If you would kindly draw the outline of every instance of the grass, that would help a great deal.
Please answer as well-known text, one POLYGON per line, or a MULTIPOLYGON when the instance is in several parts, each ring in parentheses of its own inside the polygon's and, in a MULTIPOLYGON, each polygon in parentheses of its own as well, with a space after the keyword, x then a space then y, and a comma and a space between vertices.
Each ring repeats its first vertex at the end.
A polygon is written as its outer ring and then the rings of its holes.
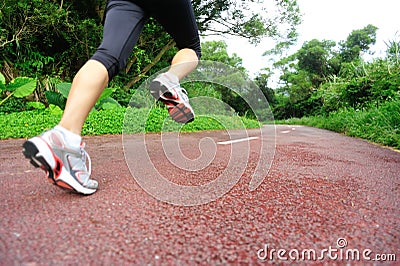
POLYGON ((362 138, 380 144, 398 149, 400 149, 400 101, 398 100, 384 103, 378 107, 371 107, 365 110, 359 110, 351 108, 342 109, 338 111, 333 112, 326 116, 320 116, 297 118, 280 121, 276 121, 276 123, 291 124, 298 124, 321 128, 345 134, 349 136, 362 138))
MULTIPOLYGON (((207 116, 197 116, 194 122, 184 125, 178 124, 170 119, 166 110, 162 108, 147 109, 127 108, 118 108, 118 109, 95 111, 90 113, 82 131, 82 135, 94 135, 151 132, 172 131, 191 132, 205 130, 238 129, 243 128, 257 128, 261 126, 257 121, 237 116, 211 115, 207 116)), ((378 107, 372 107, 366 110, 359 110, 348 108, 333 112, 326 116, 305 117, 279 121, 274 122, 281 124, 298 124, 327 129, 350 136, 362 138, 377 143, 395 148, 400 150, 400 100, 387 102, 378 107)), ((27 138, 38 135, 57 124, 61 117, 61 112, 47 108, 43 110, 37 110, 6 114, 0 114, 0 139, 17 138, 27 138)))
MULTIPOLYGON (((191 132, 205 130, 233 129, 248 128, 257 128, 261 126, 257 121, 236 116, 225 116, 221 115, 197 116, 194 122, 184 125, 179 124, 171 120, 166 109, 162 108, 147 109, 127 108, 116 108, 118 109, 94 111, 90 113, 84 126, 82 131, 82 135, 95 135, 114 134, 131 133, 150 132, 173 131, 191 132)), ((41 134, 42 132, 55 126, 60 120, 62 113, 56 110, 47 109, 41 110, 36 110, 5 114, 0 114, 0 139, 19 138, 27 138, 41 134)))

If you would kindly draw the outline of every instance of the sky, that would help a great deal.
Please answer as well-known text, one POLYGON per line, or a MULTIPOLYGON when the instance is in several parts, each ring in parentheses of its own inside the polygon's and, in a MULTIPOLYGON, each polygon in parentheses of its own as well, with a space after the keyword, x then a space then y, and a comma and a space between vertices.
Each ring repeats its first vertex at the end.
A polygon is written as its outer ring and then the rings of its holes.
MULTIPOLYGON (((300 10, 303 15, 303 23, 298 27, 299 36, 297 44, 291 51, 296 52, 302 45, 305 41, 309 41, 313 39, 326 40, 332 40, 338 42, 346 39, 349 34, 354 30, 363 28, 369 24, 378 27, 377 34, 377 42, 371 49, 375 54, 375 56, 382 57, 385 55, 386 47, 385 42, 394 40, 397 35, 396 40, 400 40, 400 19, 399 15, 400 5, 400 0, 297 0, 300 10)), ((228 44, 228 54, 235 53, 243 59, 243 65, 249 72, 250 76, 254 76, 263 68, 270 64, 268 58, 261 55, 266 51, 274 47, 275 43, 270 39, 265 39, 255 47, 246 40, 242 38, 228 37, 230 38, 220 38, 228 44)))

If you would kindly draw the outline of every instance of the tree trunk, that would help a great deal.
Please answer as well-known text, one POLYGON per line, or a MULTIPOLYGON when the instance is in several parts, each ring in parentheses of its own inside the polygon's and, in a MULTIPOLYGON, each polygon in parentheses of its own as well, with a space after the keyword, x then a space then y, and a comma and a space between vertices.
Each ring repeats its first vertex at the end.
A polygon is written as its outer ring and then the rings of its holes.
POLYGON ((2 67, 1 71, 5 78, 7 83, 12 80, 18 76, 18 74, 17 70, 12 67, 5 59, 3 62, 3 69, 2 67))

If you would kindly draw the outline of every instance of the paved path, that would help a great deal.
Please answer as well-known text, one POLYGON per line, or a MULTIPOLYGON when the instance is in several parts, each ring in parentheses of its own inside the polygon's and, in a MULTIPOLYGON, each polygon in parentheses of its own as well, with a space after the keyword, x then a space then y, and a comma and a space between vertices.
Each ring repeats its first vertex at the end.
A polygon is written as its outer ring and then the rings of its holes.
MULTIPOLYGON (((277 126, 275 156, 268 174, 256 190, 250 191, 248 187, 253 172, 259 159, 258 149, 262 138, 252 139, 248 163, 237 184, 226 194, 210 203, 197 206, 177 206, 157 200, 143 190, 132 176, 125 160, 121 136, 86 137, 87 149, 92 156, 93 175, 100 183, 100 190, 91 196, 81 196, 65 192, 49 184, 41 171, 32 167, 21 154, 22 139, 1 141, 0 167, 0 265, 58 265, 62 264, 101 265, 132 264, 136 265, 257 264, 280 261, 280 257, 289 259, 303 253, 307 262, 323 257, 326 262, 333 262, 326 254, 330 253, 341 264, 359 253, 362 264, 366 262, 362 256, 390 260, 396 255, 398 264, 400 260, 400 202, 400 153, 359 140, 327 131, 305 127, 277 126)), ((159 134, 149 136, 148 149, 155 166, 173 181, 189 186, 213 181, 226 167, 234 146, 243 144, 214 145, 213 163, 201 170, 182 173, 163 156, 160 147, 159 134)), ((203 132, 181 135, 181 148, 185 156, 194 159, 203 156, 207 162, 207 152, 198 148, 198 140, 208 137, 216 141, 224 141, 225 132, 203 132)), ((249 131, 249 136, 257 137, 260 131, 249 131)))

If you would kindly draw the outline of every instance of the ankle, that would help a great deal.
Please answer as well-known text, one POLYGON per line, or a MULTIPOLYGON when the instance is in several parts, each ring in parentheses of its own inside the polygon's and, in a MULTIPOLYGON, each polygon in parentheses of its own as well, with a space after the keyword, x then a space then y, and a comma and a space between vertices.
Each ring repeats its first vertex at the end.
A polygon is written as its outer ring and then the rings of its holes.
POLYGON ((168 79, 174 83, 179 84, 179 80, 180 81, 178 76, 175 74, 169 71, 167 72, 164 73, 164 74, 168 79))
POLYGON ((71 131, 60 125, 58 125, 53 128, 63 133, 65 138, 65 141, 72 146, 77 147, 79 147, 82 141, 82 140, 81 136, 71 131))

